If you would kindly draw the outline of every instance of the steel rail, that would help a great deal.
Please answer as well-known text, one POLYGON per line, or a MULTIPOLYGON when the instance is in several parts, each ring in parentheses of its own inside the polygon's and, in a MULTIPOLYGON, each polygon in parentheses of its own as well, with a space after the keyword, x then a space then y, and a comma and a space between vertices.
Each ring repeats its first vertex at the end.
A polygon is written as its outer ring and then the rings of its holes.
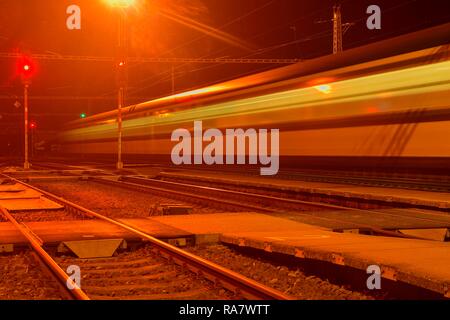
POLYGON ((74 203, 48 192, 23 182, 2 173, 2 175, 16 182, 43 194, 51 199, 80 211, 88 216, 97 218, 115 225, 140 236, 155 247, 155 251, 164 257, 212 281, 216 284, 218 284, 229 290, 233 291, 248 299, 275 300, 293 300, 294 298, 276 290, 261 284, 242 275, 199 257, 184 251, 155 238, 152 236, 127 224, 102 215, 74 203))
POLYGON ((19 224, 15 218, 11 215, 7 209, 0 207, 0 211, 19 231, 28 241, 32 248, 37 254, 38 256, 49 269, 54 276, 74 299, 79 300, 90 300, 87 294, 82 291, 78 286, 64 271, 48 253, 43 249, 42 244, 28 229, 19 224), (71 290, 68 287, 68 285, 75 289, 71 290))
MULTIPOLYGON (((305 201, 294 199, 289 199, 232 190, 209 187, 182 183, 140 178, 136 177, 121 177, 127 180, 139 180, 161 185, 163 184, 172 187, 183 187, 188 189, 189 193, 177 191, 172 188, 157 187, 146 184, 142 184, 111 180, 98 177, 89 177, 89 180, 121 187, 131 187, 145 189, 174 194, 206 201, 220 203, 227 205, 235 206, 268 213, 279 213, 279 209, 277 210, 258 205, 245 204, 244 202, 231 201, 221 198, 213 198, 202 195, 205 191, 215 192, 219 192, 221 197, 225 194, 250 198, 257 199, 270 202, 270 203, 281 202, 285 204, 311 207, 334 210, 348 210, 367 213, 373 211, 315 202, 305 201), (199 192, 193 194, 192 189, 197 189, 199 192)), ((412 235, 408 235, 393 231, 388 230, 371 225, 356 223, 350 223, 342 219, 321 217, 314 217, 320 220, 350 224, 355 225, 351 228, 368 230, 376 234, 385 236, 409 239, 426 240, 426 239, 412 235)))

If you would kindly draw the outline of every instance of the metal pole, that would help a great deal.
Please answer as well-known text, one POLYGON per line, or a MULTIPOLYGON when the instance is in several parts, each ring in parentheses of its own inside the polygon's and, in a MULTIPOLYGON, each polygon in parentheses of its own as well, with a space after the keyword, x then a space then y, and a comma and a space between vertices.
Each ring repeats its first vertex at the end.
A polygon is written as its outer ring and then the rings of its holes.
POLYGON ((24 85, 24 170, 28 170, 30 169, 30 165, 28 155, 28 88, 29 86, 26 82, 24 85))
POLYGON ((31 138, 30 136, 31 144, 30 148, 31 150, 31 155, 30 159, 33 161, 34 155, 34 129, 31 129, 30 134, 31 138))
POLYGON ((119 19, 118 52, 119 56, 118 75, 118 120, 117 118, 118 126, 118 145, 117 170, 123 170, 122 151, 122 137, 123 133, 122 122, 122 108, 124 104, 124 87, 125 75, 126 61, 125 57, 126 53, 126 48, 125 25, 126 15, 125 11, 121 9, 119 19))
POLYGON ((343 51, 342 36, 342 23, 341 6, 337 5, 333 7, 333 54, 335 54, 339 53, 343 51))
POLYGON ((124 96, 124 88, 120 86, 118 96, 118 156, 117 169, 119 170, 123 169, 122 154, 122 136, 123 132, 122 127, 122 111, 124 96))
POLYGON ((171 85, 172 95, 176 94, 175 93, 175 70, 174 65, 172 65, 171 70, 171 85))

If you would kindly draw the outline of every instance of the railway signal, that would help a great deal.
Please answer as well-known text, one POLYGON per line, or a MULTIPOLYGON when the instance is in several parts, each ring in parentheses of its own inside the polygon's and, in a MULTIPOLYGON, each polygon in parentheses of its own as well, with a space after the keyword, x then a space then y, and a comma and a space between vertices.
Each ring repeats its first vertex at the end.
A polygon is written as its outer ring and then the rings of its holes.
MULTIPOLYGON (((35 73, 36 67, 34 61, 29 57, 25 56, 21 56, 17 62, 18 72, 21 78, 24 89, 24 170, 30 169, 29 157, 28 136, 29 123, 28 116, 28 90, 31 83, 31 80, 35 73)), ((36 126, 36 124, 33 125, 36 126)))
POLYGON ((24 56, 20 56, 17 63, 17 71, 21 78, 22 82, 30 82, 32 77, 34 76, 36 69, 35 63, 34 62, 30 57, 24 56))
POLYGON ((87 114, 83 112, 83 113, 80 114, 80 118, 83 119, 85 119, 87 116, 87 114))

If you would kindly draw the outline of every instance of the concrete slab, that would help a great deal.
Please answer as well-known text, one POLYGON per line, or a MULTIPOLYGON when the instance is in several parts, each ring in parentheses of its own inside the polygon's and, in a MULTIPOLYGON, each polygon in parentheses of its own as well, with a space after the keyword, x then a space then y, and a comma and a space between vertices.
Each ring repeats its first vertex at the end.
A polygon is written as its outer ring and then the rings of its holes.
POLYGON ((73 221, 62 221, 40 222, 29 222, 25 225, 46 244, 55 244, 66 241, 98 240, 101 239, 116 239, 139 240, 139 237, 119 227, 109 223, 98 220, 77 220, 73 221))
POLYGON ((275 227, 278 232, 284 232, 289 230, 302 232, 320 230, 327 230, 319 227, 298 223, 285 219, 249 212, 250 213, 226 213, 202 215, 171 216, 153 217, 148 219, 168 225, 174 228, 183 230, 191 233, 198 234, 224 233, 235 232, 262 232, 273 231, 275 227))
MULTIPOLYGON (((54 244, 58 244, 62 242, 92 240, 123 239, 129 241, 141 241, 140 237, 119 227, 109 223, 98 220, 77 220, 73 221, 61 221, 29 222, 24 224, 46 244, 50 245, 54 244)), ((123 219, 124 222, 137 228, 159 239, 174 239, 194 237, 192 233, 168 226, 159 222, 146 219, 123 219)), ((12 224, 8 222, 0 222, 0 244, 26 244, 27 242, 12 224)))
POLYGON ((14 199, 0 200, 0 207, 3 207, 9 211, 14 212, 14 211, 43 210, 58 210, 63 209, 63 206, 59 204, 44 197, 33 199, 14 199))
POLYGON ((170 239, 188 237, 192 237, 195 235, 188 231, 173 227, 153 219, 148 218, 146 219, 119 219, 119 221, 123 222, 137 229, 147 233, 157 238, 162 239, 170 239))
POLYGON ((25 189, 27 190, 11 191, 0 191, 0 200, 21 199, 39 199, 42 195, 42 194, 38 192, 31 189, 25 189))
POLYGON ((449 229, 445 228, 439 228, 435 229, 413 229, 399 230, 400 232, 404 234, 422 238, 427 239, 439 241, 446 241, 446 239, 450 238, 450 233, 449 229))
POLYGON ((123 239, 102 239, 100 240, 94 240, 72 241, 66 241, 62 243, 58 249, 62 251, 64 250, 62 247, 66 248, 73 252, 78 258, 83 259, 103 258, 107 258, 112 257, 117 250, 121 246, 126 247, 125 243, 123 239))
POLYGON ((15 184, 11 185, 0 185, 0 194, 4 192, 18 192, 27 190, 22 186, 18 184, 15 184))
POLYGON ((450 294, 450 243, 421 240, 368 236, 346 233, 334 233, 321 228, 267 215, 250 213, 244 214, 222 214, 179 216, 157 217, 152 219, 176 228, 199 234, 220 233, 223 242, 242 246, 246 246, 271 252, 276 252, 343 265, 363 270, 365 271, 369 265, 376 264, 382 267, 385 278, 402 281, 447 295, 450 294))
POLYGON ((0 244, 27 244, 27 241, 22 235, 14 226, 12 223, 8 222, 0 222, 0 244))

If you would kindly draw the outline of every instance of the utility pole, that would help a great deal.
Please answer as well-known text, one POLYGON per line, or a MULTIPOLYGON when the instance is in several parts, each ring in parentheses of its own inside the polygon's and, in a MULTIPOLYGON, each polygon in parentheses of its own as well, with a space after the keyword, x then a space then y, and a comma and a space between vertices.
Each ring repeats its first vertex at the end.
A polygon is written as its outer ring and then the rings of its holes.
POLYGON ((118 44, 117 80, 118 82, 118 115, 117 119, 118 127, 118 144, 117 163, 116 168, 119 170, 123 170, 122 151, 123 121, 122 116, 122 109, 125 103, 125 92, 127 73, 127 66, 128 62, 127 57, 127 46, 126 23, 126 13, 125 8, 119 8, 119 21, 118 44))
POLYGON ((335 54, 339 53, 343 51, 342 38, 342 23, 341 6, 336 4, 333 8, 333 54, 335 54))

